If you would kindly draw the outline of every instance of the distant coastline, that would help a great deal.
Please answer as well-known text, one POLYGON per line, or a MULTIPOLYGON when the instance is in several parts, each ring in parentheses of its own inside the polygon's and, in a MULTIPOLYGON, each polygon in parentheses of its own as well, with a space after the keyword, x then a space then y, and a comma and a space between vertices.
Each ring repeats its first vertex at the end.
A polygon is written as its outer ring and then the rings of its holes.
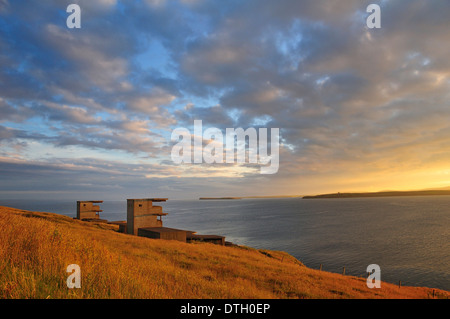
POLYGON ((404 196, 420 196, 443 195, 450 195, 450 190, 423 190, 421 191, 387 191, 377 192, 355 193, 331 193, 329 194, 311 195, 301 197, 304 199, 330 198, 346 198, 369 197, 381 197, 404 196))
POLYGON ((254 196, 234 197, 200 197, 199 200, 230 200, 249 199, 254 199, 261 198, 259 199, 270 198, 300 198, 303 196, 301 195, 275 195, 271 196, 254 196))
POLYGON ((229 200, 252 199, 259 199, 282 198, 297 198, 308 199, 331 198, 347 198, 370 197, 385 197, 408 196, 425 196, 450 195, 450 190, 418 190, 416 191, 391 191, 369 192, 357 192, 353 193, 347 192, 340 193, 342 192, 313 195, 289 195, 255 196, 248 196, 236 197, 232 196, 220 197, 200 197, 199 200, 229 200))

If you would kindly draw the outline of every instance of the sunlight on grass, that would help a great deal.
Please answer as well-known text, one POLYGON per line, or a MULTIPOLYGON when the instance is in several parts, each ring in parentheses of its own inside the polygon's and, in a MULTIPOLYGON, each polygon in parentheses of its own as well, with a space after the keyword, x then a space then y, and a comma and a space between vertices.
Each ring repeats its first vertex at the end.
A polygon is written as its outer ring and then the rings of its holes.
MULTIPOLYGON (((190 244, 174 241, 156 240, 118 233, 115 225, 88 223, 60 215, 47 213, 34 213, 0 206, 0 298, 212 298, 430 298, 433 289, 408 287, 399 288, 395 285, 383 283, 381 289, 368 289, 364 279, 309 269, 285 252, 259 250, 247 247, 227 247, 206 243, 196 243, 190 244), (65 269, 71 264, 78 264, 81 269, 81 289, 69 289, 66 284, 68 274, 65 269)), ((448 299, 449 293, 435 289, 435 296, 448 299)))

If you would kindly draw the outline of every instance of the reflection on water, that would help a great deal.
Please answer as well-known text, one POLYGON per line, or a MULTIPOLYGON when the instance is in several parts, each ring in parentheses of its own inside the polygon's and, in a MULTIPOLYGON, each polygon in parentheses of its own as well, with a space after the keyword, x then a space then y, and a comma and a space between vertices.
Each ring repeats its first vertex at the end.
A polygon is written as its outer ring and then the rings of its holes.
MULTIPOLYGON (((286 251, 300 260, 309 267, 316 268, 323 263, 323 270, 340 273, 345 265, 347 275, 364 275, 369 264, 378 264, 381 268, 381 280, 396 283, 401 280, 404 285, 425 286, 450 290, 450 196, 424 196, 417 197, 356 198, 336 199, 311 199, 307 200, 298 198, 225 200, 203 201, 198 200, 184 201, 171 200, 161 204, 165 212, 170 214, 163 219, 165 226, 196 231, 200 233, 224 235, 227 241, 252 247, 286 251)), ((0 205, 10 206, 24 209, 55 212, 73 217, 76 217, 76 202, 53 201, 0 201, 0 205)), ((106 201, 100 206, 103 210, 101 218, 111 220, 126 220, 126 201, 106 201)))

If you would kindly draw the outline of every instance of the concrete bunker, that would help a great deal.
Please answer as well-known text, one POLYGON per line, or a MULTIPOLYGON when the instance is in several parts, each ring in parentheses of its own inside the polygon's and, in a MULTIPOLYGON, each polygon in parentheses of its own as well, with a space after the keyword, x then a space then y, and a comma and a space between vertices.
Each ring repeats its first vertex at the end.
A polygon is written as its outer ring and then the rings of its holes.
MULTIPOLYGON (((163 212, 162 206, 154 205, 154 203, 165 202, 169 198, 145 198, 141 199, 127 199, 127 221, 112 221, 107 223, 118 225, 119 227, 118 231, 122 233, 155 239, 177 240, 188 243, 196 241, 213 243, 220 245, 225 245, 230 243, 225 242, 225 237, 216 235, 200 235, 193 231, 171 228, 163 226, 162 216, 169 215, 163 212)), ((104 201, 77 201, 77 218, 86 221, 104 221, 99 218, 100 207, 96 204, 104 201)))
POLYGON ((163 212, 161 206, 154 206, 152 202, 164 202, 168 200, 167 198, 149 198, 145 199, 127 199, 127 233, 129 234, 138 235, 138 228, 155 227, 163 227, 162 216, 164 216, 168 214, 163 212))
POLYGON ((77 201, 77 219, 88 221, 90 220, 94 220, 101 221, 100 216, 100 212, 102 212, 99 205, 94 205, 96 204, 103 203, 103 201, 77 201))

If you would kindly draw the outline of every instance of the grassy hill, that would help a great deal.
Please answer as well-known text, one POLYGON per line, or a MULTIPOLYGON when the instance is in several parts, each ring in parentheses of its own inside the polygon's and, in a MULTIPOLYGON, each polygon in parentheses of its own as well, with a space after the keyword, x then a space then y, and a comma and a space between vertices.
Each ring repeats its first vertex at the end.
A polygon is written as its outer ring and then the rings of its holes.
POLYGON ((188 244, 174 241, 157 240, 118 233, 116 225, 85 222, 57 214, 32 212, 0 206, 0 298, 206 298, 421 298, 431 298, 434 290, 436 298, 448 298, 450 293, 435 289, 398 286, 382 282, 382 289, 368 289, 364 278, 340 275, 308 268, 289 254, 277 251, 259 250, 246 247, 228 247, 205 243, 188 244), (81 289, 68 289, 66 283, 68 275, 66 268, 71 264, 78 264, 81 269, 81 289))

